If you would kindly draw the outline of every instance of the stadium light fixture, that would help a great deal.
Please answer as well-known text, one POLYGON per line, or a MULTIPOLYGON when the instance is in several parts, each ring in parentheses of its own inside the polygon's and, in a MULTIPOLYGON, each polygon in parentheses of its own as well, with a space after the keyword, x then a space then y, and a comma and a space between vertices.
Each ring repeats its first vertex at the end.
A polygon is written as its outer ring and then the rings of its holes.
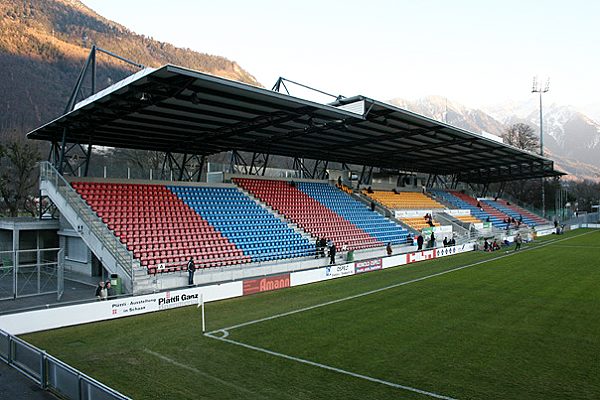
MULTIPOLYGON (((542 94, 549 92, 550 81, 547 77, 546 83, 543 88, 539 83, 537 77, 533 77, 533 83, 531 93, 539 93, 539 107, 540 129, 540 155, 544 157, 543 125, 543 121, 542 94)), ((546 213, 545 210, 545 189, 544 185, 545 181, 544 177, 542 177, 541 185, 542 207, 542 214, 545 218, 546 213)))

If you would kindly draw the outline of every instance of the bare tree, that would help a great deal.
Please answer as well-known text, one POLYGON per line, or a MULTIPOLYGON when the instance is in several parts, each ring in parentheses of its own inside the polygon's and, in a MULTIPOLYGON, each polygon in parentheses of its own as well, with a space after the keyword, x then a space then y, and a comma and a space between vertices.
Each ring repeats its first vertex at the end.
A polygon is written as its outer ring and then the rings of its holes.
POLYGON ((37 182, 37 173, 36 164, 40 158, 39 150, 36 144, 23 138, 15 132, 3 134, 0 143, 0 188, 1 206, 9 217, 16 217, 21 212, 25 212, 33 216, 36 214, 35 196, 36 196, 35 190, 37 182))
POLYGON ((526 124, 522 123, 517 123, 512 125, 508 128, 504 134, 504 139, 507 143, 520 149, 521 149, 533 152, 537 152, 539 148, 539 139, 535 133, 532 127, 526 124))

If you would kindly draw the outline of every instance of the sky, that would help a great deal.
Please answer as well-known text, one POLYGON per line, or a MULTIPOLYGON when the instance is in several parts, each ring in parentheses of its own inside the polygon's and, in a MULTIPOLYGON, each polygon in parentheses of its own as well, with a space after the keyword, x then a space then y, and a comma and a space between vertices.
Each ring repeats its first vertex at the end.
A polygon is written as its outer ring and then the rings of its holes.
POLYGON ((546 101, 563 105, 571 105, 594 114, 600 107, 600 80, 597 75, 600 70, 600 2, 588 0, 555 1, 517 0, 452 0, 344 0, 262 0, 242 1, 214 0, 209 2, 200 0, 82 0, 87 5, 105 17, 119 23, 140 34, 201 52, 223 56, 238 63, 268 89, 281 76, 336 95, 352 96, 359 94, 385 101, 396 97, 412 99, 429 95, 439 95, 475 108, 508 102, 539 101, 531 92, 532 78, 537 75, 541 81, 550 78, 550 90, 545 96, 546 101))

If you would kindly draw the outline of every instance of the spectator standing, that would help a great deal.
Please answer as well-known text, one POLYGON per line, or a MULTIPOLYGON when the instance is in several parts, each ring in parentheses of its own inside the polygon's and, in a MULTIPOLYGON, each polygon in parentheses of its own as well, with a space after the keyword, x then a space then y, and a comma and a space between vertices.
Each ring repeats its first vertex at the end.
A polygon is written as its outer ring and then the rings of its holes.
POLYGON ((115 298, 116 297, 116 293, 115 290, 112 286, 110 280, 107 280, 105 284, 105 288, 107 293, 107 299, 110 300, 115 298))
POLYGON ((192 286, 193 284, 194 286, 194 281, 195 265, 192 257, 191 256, 187 264, 188 276, 188 285, 192 286))
POLYGON ((430 247, 433 248, 435 247, 435 236, 433 231, 432 230, 430 237, 430 247))
POLYGON ((515 251, 519 250, 521 247, 522 242, 522 238, 520 233, 518 233, 515 239, 515 251))
POLYGON ((334 243, 332 243, 329 249, 330 261, 330 265, 335 264, 336 247, 334 243))
POLYGON ((317 236, 315 244, 315 258, 318 258, 320 254, 321 248, 320 250, 321 244, 320 246, 321 242, 320 240, 317 236))
POLYGON ((325 238, 321 238, 320 243, 320 251, 321 257, 325 257, 325 248, 327 244, 327 240, 325 238))
POLYGON ((424 239, 422 235, 420 234, 417 238, 418 251, 422 250, 423 248, 424 239))
POLYGON ((388 242, 387 246, 386 247, 386 251, 388 256, 391 256, 393 252, 391 244, 391 242, 388 242))
POLYGON ((443 244, 444 247, 447 247, 449 244, 447 238, 448 237, 444 237, 443 244))
POLYGON ((100 281, 96 289, 95 294, 98 300, 106 300, 107 298, 107 290, 106 290, 104 281, 100 281))

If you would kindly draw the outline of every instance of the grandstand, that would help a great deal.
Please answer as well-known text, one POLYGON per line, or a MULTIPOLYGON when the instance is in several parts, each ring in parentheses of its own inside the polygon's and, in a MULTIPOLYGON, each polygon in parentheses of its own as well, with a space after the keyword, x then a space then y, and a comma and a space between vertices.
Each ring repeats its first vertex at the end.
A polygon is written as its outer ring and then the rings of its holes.
MULTIPOLYGON (((161 310, 307 284, 471 251, 477 247, 470 228, 459 227, 463 235, 458 246, 417 251, 406 228, 392 220, 398 210, 407 212, 402 221, 416 232, 428 226, 422 216, 410 216, 423 210, 436 211, 435 229, 444 234, 448 204, 465 213, 451 217, 467 223, 490 220, 495 227, 503 227, 501 220, 518 212, 529 225, 539 220, 507 203, 483 201, 480 209, 474 196, 484 198, 490 184, 520 179, 559 176, 551 160, 363 96, 337 97, 329 104, 317 103, 170 65, 142 71, 76 103, 91 57, 82 73, 65 114, 27 134, 29 138, 51 143, 50 161, 41 163, 40 190, 58 209, 65 250, 84 249, 95 257, 71 268, 94 279, 117 276, 123 279, 122 294, 136 297, 78 305, 77 311, 66 315, 51 308, 45 316, 60 314, 60 318, 21 318, 22 333, 42 327, 46 329, 161 310), (101 146, 152 151, 164 154, 160 179, 138 180, 87 177, 94 147, 101 146), (372 175, 374 168, 396 177, 407 171, 419 175, 433 199, 415 186, 396 194, 374 184, 372 175), (315 240, 330 239, 339 247, 347 244, 349 252, 331 260, 315 259, 315 240), (187 288, 186 262, 190 257, 196 261, 200 285, 187 288), (226 154, 231 164, 218 171, 204 169, 209 157, 226 154), (279 165, 268 165, 271 155, 286 158, 287 165, 294 165, 290 175, 279 165), (468 194, 459 192, 459 183, 476 191, 468 194), (345 181, 336 187, 329 173, 345 181), (360 191, 369 185, 375 188, 374 194, 360 191), (392 255, 385 250, 387 243, 395 245, 392 255), (100 274, 95 276, 94 261, 101 265, 100 274), (383 207, 370 207, 372 200, 383 207)), ((432 263, 427 266, 431 275, 407 267, 407 277, 420 280, 454 271, 454 266, 432 263)), ((284 301, 248 308, 239 313, 250 319, 263 317, 271 306, 275 313, 284 301)), ((382 273, 365 293, 374 293, 389 285, 389 275, 382 273)), ((150 327, 161 343, 169 330, 166 326, 150 327)), ((76 380, 80 394, 90 383, 79 374, 76 380)), ((323 304, 337 304, 335 294, 323 293, 323 304)), ((304 296, 294 300, 294 307, 312 307, 304 296)), ((165 355, 157 355, 160 361, 182 366, 165 355)), ((220 326, 227 326, 227 312, 219 313, 220 326)), ((204 340, 189 340, 196 346, 205 346, 204 340)), ((116 335, 109 337, 111 347, 120 339, 116 335)), ((477 259, 466 253, 464 260, 477 259)), ((345 295, 355 296, 350 288, 345 295)))
MULTIPOLYGON (((323 179, 333 167, 339 176, 359 174, 356 166, 363 166, 357 184, 367 187, 373 168, 429 174, 431 184, 444 174, 454 181, 485 187, 493 182, 562 174, 554 170, 553 161, 363 96, 338 97, 330 104, 317 103, 166 64, 159 69, 146 69, 77 103, 81 82, 76 87, 65 114, 28 134, 29 138, 51 142, 51 163, 43 167, 41 187, 82 240, 101 263, 106 274, 119 274, 126 280, 125 291, 149 290, 148 286, 134 284, 143 281, 142 273, 171 272, 180 277, 188 257, 196 258, 201 269, 238 268, 268 262, 293 263, 312 258, 316 238, 327 238, 354 250, 383 248, 388 242, 398 246, 408 243, 408 230, 368 207, 368 201, 376 201, 388 217, 396 210, 445 210, 445 205, 418 190, 404 190, 397 194, 378 189, 368 195, 367 205, 352 190, 353 182, 345 180, 338 189, 323 179), (189 182, 90 182, 84 178, 73 178, 81 170, 86 175, 93 146, 105 146, 157 151, 165 154, 161 176, 189 182), (229 172, 241 172, 255 177, 225 177, 215 184, 191 184, 208 178, 204 169, 208 156, 225 152, 232 154, 229 172), (298 183, 292 188, 283 180, 256 178, 266 172, 269 154, 293 158, 298 183)), ((473 209, 473 198, 465 196, 459 209, 470 209, 473 217, 500 227, 502 219, 514 213, 498 204, 482 204, 483 212, 473 209)), ((161 283, 161 288, 184 283, 183 278, 161 283)), ((418 231, 423 224, 416 219, 404 221, 418 231)), ((463 194, 452 192, 453 198, 463 194)))
POLYGON ((331 239, 339 248, 346 242, 349 249, 359 249, 380 246, 390 242, 394 244, 402 244, 406 242, 407 231, 394 223, 367 209, 365 205, 353 199, 346 193, 325 183, 299 182, 292 187, 289 182, 279 181, 237 178, 235 182, 279 212, 285 217, 315 237, 331 239))
POLYGON ((387 191, 373 191, 373 194, 364 189, 362 193, 371 199, 381 204, 390 209, 441 209, 445 208, 443 205, 426 195, 419 192, 411 192, 405 191, 396 193, 387 191))
POLYGON ((495 208, 503 213, 508 216, 516 220, 520 220, 527 225, 531 226, 535 226, 541 224, 548 224, 548 221, 524 209, 517 209, 508 202, 503 200, 495 200, 487 199, 481 201, 485 204, 495 208))

